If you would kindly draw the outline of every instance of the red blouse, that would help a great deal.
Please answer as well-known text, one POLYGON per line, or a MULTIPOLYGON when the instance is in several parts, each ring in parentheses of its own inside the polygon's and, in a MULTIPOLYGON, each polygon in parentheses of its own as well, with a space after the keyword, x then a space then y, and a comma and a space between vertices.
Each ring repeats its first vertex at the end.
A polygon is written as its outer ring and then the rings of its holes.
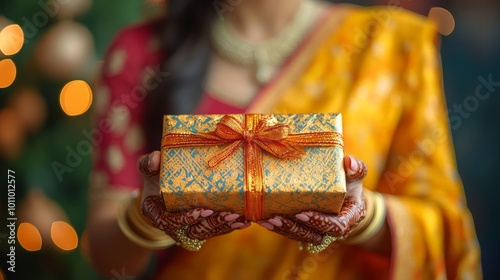
MULTIPOLYGON (((92 172, 92 188, 124 188, 130 190, 139 188, 143 183, 137 167, 137 159, 146 152, 144 129, 141 124, 144 116, 144 96, 168 76, 160 71, 162 60, 161 48, 159 39, 152 34, 152 23, 143 23, 123 29, 114 39, 105 55, 104 64, 100 81, 95 91, 95 100, 93 108, 95 119, 95 127, 101 130, 103 137, 93 151, 94 161, 92 172)), ((232 114, 243 113, 245 109, 236 107, 225 103, 205 93, 194 112, 198 114, 232 114)))

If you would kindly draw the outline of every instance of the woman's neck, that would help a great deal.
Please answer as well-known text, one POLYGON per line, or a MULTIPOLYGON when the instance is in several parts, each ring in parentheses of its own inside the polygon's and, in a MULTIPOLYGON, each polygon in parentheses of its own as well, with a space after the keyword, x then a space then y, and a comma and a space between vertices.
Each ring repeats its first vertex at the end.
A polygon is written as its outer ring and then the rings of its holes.
POLYGON ((233 10, 226 14, 226 18, 239 35, 249 41, 254 42, 263 41, 272 37, 282 30, 296 13, 300 5, 303 0, 275 0, 271 1, 267 0, 242 0, 239 5, 235 6, 233 10))

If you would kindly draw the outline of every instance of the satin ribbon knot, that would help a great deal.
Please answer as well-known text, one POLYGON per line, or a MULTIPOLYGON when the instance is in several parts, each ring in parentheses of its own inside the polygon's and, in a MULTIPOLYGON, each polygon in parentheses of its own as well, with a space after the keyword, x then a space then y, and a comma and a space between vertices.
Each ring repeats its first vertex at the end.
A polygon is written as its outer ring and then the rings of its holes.
POLYGON ((245 141, 246 142, 250 142, 252 141, 254 136, 253 132, 248 130, 244 130, 243 137, 245 141))

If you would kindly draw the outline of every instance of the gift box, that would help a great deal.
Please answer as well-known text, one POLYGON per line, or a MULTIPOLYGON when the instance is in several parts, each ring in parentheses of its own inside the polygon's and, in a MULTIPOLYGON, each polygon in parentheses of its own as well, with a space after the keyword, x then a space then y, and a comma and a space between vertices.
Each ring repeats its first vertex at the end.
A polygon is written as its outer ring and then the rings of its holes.
POLYGON ((240 115, 165 115, 164 120, 161 154, 160 181, 161 192, 168 211, 181 211, 199 207, 216 211, 230 211, 240 214, 250 221, 255 221, 270 217, 275 214, 292 215, 308 210, 314 210, 330 213, 339 213, 346 193, 343 159, 342 122, 340 114, 298 114, 282 115, 242 114, 240 115))

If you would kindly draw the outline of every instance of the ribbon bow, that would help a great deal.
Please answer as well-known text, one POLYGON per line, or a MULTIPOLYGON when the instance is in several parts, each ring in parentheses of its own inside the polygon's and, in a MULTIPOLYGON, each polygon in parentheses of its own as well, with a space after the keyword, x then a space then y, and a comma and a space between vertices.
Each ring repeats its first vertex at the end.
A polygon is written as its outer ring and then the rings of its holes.
POLYGON ((262 162, 263 150, 275 157, 282 159, 297 159, 306 154, 302 147, 311 146, 343 146, 342 135, 334 131, 303 133, 291 133, 288 124, 272 124, 270 116, 255 114, 246 114, 244 124, 231 115, 224 115, 217 125, 215 131, 208 133, 189 134, 185 133, 167 133, 162 139, 162 149, 201 146, 214 146, 229 145, 208 160, 208 166, 212 169, 234 154, 244 144, 245 174, 245 213, 246 219, 256 221, 263 218, 263 197, 264 183, 262 162))

